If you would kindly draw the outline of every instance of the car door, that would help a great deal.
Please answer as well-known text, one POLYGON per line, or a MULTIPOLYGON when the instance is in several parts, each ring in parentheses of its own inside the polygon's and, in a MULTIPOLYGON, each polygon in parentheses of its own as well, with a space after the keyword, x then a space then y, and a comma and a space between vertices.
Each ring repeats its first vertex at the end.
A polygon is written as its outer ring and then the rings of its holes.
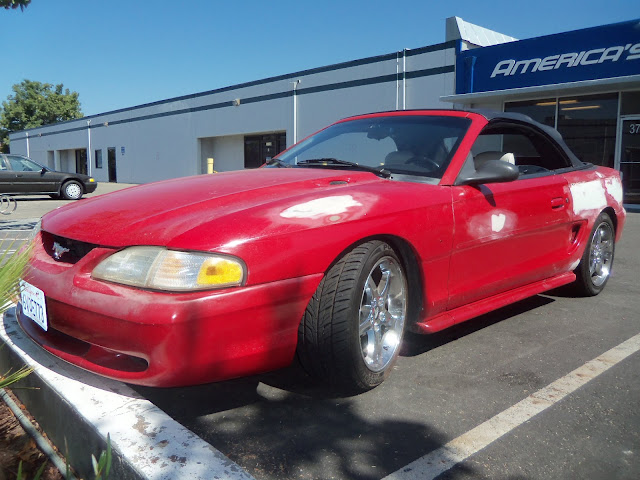
POLYGON ((54 176, 40 165, 28 158, 20 155, 6 155, 10 167, 14 175, 12 188, 17 193, 53 193, 57 191, 56 184, 54 176))
POLYGON ((475 165, 484 157, 499 156, 517 165, 521 173, 517 180, 505 183, 490 183, 478 186, 452 186, 453 211, 455 223, 454 240, 450 265, 449 300, 448 308, 451 309, 556 275, 566 268, 567 256, 572 244, 572 223, 573 217, 568 182, 555 171, 561 171, 570 165, 570 161, 554 148, 549 139, 533 130, 504 122, 497 125, 489 124, 477 139, 467 160, 475 165))

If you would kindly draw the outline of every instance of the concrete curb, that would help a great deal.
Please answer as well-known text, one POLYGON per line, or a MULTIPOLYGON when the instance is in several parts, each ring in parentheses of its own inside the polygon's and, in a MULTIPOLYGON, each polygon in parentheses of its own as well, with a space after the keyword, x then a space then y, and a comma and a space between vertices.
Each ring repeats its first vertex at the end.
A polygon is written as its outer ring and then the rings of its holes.
POLYGON ((12 390, 77 472, 83 478, 92 478, 91 455, 97 456, 106 446, 106 437, 110 435, 114 458, 110 477, 120 479, 173 479, 177 478, 208 479, 251 480, 252 476, 196 435, 176 422, 154 405, 123 383, 102 378, 77 368, 49 354, 31 341, 16 323, 15 309, 9 309, 0 323, 0 339, 5 345, 0 351, 0 372, 18 368, 25 364, 34 368, 34 372, 20 383, 20 387, 12 390))

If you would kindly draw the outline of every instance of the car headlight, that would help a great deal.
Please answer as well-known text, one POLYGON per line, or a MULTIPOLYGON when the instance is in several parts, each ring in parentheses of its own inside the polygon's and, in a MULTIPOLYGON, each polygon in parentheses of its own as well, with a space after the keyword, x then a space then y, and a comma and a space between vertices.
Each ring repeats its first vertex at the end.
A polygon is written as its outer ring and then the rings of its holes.
POLYGON ((92 278, 148 289, 171 291, 186 291, 203 290, 242 285, 245 278, 245 265, 241 260, 228 256, 198 252, 188 252, 169 250, 160 247, 136 246, 124 249, 113 254, 96 266, 92 273, 92 278))

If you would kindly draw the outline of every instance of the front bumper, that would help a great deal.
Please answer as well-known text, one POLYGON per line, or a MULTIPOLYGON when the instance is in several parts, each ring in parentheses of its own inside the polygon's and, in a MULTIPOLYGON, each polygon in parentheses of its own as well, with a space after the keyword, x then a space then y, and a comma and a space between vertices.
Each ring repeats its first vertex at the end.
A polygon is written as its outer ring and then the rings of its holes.
POLYGON ((97 189, 98 183, 99 182, 84 182, 85 193, 92 193, 97 189))
POLYGON ((75 264, 56 262, 44 249, 41 241, 35 241, 33 255, 25 279, 45 292, 49 329, 45 331, 23 313, 20 304, 17 309, 19 323, 28 335, 50 352, 75 365, 107 377, 131 383, 152 386, 177 386, 212 382, 272 370, 288 365, 294 357, 299 323, 308 302, 320 281, 322 273, 264 284, 216 291, 178 294, 147 291, 93 280, 90 276, 92 269, 113 250, 96 247, 75 264))

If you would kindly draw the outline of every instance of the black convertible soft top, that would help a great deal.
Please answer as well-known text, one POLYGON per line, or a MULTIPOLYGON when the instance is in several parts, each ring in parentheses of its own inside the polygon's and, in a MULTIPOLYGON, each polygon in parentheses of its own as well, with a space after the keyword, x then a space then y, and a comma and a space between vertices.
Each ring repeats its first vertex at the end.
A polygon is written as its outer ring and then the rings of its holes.
POLYGON ((544 124, 538 122, 526 115, 513 112, 497 112, 488 110, 474 109, 472 110, 462 110, 468 112, 482 115, 491 123, 497 123, 502 120, 525 124, 542 132, 552 139, 562 150, 569 159, 574 167, 583 167, 587 164, 576 157, 566 144, 561 134, 556 129, 544 124))

